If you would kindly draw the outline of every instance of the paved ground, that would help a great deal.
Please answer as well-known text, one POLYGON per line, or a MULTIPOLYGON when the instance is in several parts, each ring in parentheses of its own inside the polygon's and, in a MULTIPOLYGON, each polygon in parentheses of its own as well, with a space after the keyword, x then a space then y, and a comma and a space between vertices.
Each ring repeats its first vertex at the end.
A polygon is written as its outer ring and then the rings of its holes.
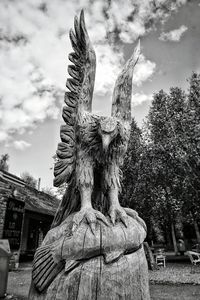
MULTIPOLYGON (((179 285, 159 284, 151 284, 150 286, 151 300, 200 300, 200 285, 183 284, 179 285)), ((18 271, 13 272, 9 272, 8 287, 7 291, 9 295, 13 295, 15 297, 7 297, 11 299, 23 300, 27 299, 28 292, 30 284, 31 276, 31 272, 30 268, 25 268, 25 269, 18 271)))
POLYGON ((31 280, 31 271, 29 267, 27 270, 9 272, 8 281, 7 293, 10 295, 17 296, 17 299, 27 299, 29 288, 31 280))

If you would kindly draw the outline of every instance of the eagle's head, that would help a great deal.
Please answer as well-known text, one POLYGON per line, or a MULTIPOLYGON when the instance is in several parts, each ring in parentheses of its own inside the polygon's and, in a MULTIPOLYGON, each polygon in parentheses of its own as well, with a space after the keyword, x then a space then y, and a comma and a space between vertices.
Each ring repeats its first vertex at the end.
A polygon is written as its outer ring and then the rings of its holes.
POLYGON ((98 132, 102 139, 102 143, 103 149, 105 152, 107 151, 110 144, 113 139, 117 136, 118 132, 118 124, 116 119, 112 117, 104 117, 106 118, 102 118, 100 121, 98 132))

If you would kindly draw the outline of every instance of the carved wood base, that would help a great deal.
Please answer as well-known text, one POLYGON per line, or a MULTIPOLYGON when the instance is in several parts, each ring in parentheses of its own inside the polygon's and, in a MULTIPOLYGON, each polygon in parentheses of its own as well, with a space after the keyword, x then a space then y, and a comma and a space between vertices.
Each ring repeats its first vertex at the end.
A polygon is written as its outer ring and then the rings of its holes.
MULTIPOLYGON (((47 288, 40 292, 38 291, 33 283, 30 290, 29 299, 32 300, 102 300, 115 300, 119 299, 123 300, 150 300, 149 294, 148 271, 147 263, 143 247, 129 254, 123 254, 117 257, 116 253, 123 248, 130 250, 131 242, 136 246, 142 243, 146 234, 142 225, 135 220, 130 218, 128 228, 120 227, 124 225, 117 225, 109 228, 100 225, 103 235, 105 250, 99 255, 97 250, 95 250, 96 256, 82 260, 77 264, 72 265, 72 269, 66 269, 67 259, 65 266, 57 275, 47 288), (124 240, 121 246, 119 241, 122 237, 121 232, 124 231, 124 240), (113 245, 113 241, 116 241, 116 249, 108 248, 113 245), (115 256, 117 259, 110 262, 105 261, 115 256), (107 255, 107 249, 109 249, 109 255, 107 255), (111 251, 115 254, 110 255, 111 251)), ((74 253, 71 258, 76 260, 75 256, 81 253, 75 254, 82 235, 85 243, 84 252, 89 253, 93 244, 100 238, 98 228, 95 236, 87 229, 88 225, 84 224, 73 236, 74 253), (79 239, 78 245, 75 243, 79 239), (86 233, 87 230, 87 235, 82 233, 86 233)), ((61 225, 49 232, 43 250, 49 245, 52 250, 53 257, 55 250, 53 245, 57 245, 60 250, 59 244, 63 235, 65 226, 69 226, 67 221, 64 226, 61 225), (56 241, 56 230, 58 233, 58 241, 56 241), (51 236, 53 242, 51 244, 51 236)), ((66 247, 64 252, 68 251, 66 247)), ((39 251, 37 255, 41 256, 39 251)), ((62 251, 64 246, 62 245, 62 251)))
POLYGON ((148 273, 146 260, 143 248, 134 253, 123 256, 116 262, 109 264, 104 263, 103 257, 99 257, 91 259, 80 265, 68 274, 65 274, 64 270, 59 274, 49 287, 45 293, 40 294, 35 291, 32 292, 29 298, 31 300, 54 300, 52 299, 61 300, 114 300, 122 299, 131 300, 146 300, 150 299, 149 292, 148 273))

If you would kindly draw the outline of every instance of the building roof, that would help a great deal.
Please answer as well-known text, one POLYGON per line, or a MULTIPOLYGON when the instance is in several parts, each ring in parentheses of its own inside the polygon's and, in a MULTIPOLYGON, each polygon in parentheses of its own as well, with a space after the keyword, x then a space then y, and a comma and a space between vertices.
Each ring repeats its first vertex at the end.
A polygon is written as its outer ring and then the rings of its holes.
POLYGON ((12 174, 5 171, 0 171, 0 196, 1 196, 9 198, 11 197, 21 201, 25 202, 25 209, 39 213, 50 215, 55 215, 55 213, 57 209, 59 204, 59 200, 57 198, 50 195, 44 192, 38 190, 29 186, 20 178, 12 174))
POLYGON ((25 182, 20 178, 13 174, 9 173, 10 172, 0 170, 0 179, 3 179, 10 182, 14 183, 18 185, 23 186, 25 185, 25 182))
POLYGON ((56 210, 57 210, 59 204, 59 200, 58 199, 47 194, 43 192, 37 191, 36 193, 34 189, 31 191, 29 188, 29 195, 26 199, 25 204, 25 209, 36 212, 42 213, 44 214, 55 215, 56 210))

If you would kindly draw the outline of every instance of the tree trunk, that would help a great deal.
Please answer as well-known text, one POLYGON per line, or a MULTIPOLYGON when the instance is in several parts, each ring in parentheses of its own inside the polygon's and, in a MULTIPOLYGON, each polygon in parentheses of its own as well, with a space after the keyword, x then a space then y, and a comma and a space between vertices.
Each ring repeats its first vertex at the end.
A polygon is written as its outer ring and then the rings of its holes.
POLYGON ((194 226, 196 234, 198 244, 200 244, 200 233, 198 225, 196 221, 194 220, 193 224, 194 222, 194 226))
POLYGON ((166 234, 167 244, 170 248, 171 245, 171 240, 172 240, 170 232, 170 228, 167 229, 169 229, 166 234))
POLYGON ((157 267, 153 254, 149 245, 148 242, 144 242, 144 246, 145 254, 147 259, 148 267, 151 270, 155 270, 157 267))
POLYGON ((177 245, 175 233, 174 225, 172 222, 171 226, 171 230, 173 243, 175 255, 179 254, 178 253, 178 250, 177 245))

